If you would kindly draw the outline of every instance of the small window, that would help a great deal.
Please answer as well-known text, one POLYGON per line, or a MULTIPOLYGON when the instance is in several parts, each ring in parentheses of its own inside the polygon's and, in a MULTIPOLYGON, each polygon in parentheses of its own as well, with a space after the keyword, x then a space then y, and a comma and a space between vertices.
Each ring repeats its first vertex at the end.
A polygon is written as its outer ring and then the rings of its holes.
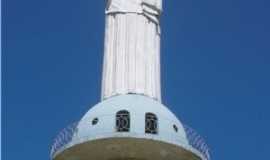
POLYGON ((146 113, 145 118, 145 133, 156 134, 158 133, 158 119, 156 115, 152 113, 146 113))
POLYGON ((178 127, 175 125, 173 125, 173 127, 176 133, 177 131, 178 133, 178 127))
POLYGON ((98 122, 98 118, 94 118, 92 121, 92 125, 96 125, 98 122))
POLYGON ((125 110, 120 110, 122 111, 118 111, 116 115, 116 130, 119 132, 129 132, 130 128, 130 116, 129 112, 125 110))

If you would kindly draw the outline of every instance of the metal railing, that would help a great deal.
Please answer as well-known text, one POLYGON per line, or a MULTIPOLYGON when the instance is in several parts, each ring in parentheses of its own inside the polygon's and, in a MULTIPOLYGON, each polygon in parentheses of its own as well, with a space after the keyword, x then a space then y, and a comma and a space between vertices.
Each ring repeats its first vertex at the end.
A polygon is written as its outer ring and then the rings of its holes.
POLYGON ((77 128, 78 122, 74 122, 76 123, 73 123, 68 126, 61 131, 60 132, 56 137, 53 142, 53 144, 51 148, 50 155, 51 160, 53 159, 53 155, 59 150, 71 141, 73 136, 77 131, 77 128))
MULTIPOLYGON (((78 122, 75 122, 70 125, 62 130, 57 136, 54 140, 51 149, 50 155, 51 159, 53 159, 53 155, 69 143, 70 143, 73 137, 77 132, 77 128, 78 122)), ((206 143, 202 137, 193 129, 186 125, 184 125, 184 127, 187 137, 189 144, 191 147, 201 153, 204 158, 204 160, 210 160, 210 152, 208 147, 206 143)))
POLYGON ((203 155, 206 160, 210 160, 210 150, 205 141, 195 130, 190 127, 186 125, 184 125, 184 127, 187 137, 189 144, 190 145, 197 150, 203 155))

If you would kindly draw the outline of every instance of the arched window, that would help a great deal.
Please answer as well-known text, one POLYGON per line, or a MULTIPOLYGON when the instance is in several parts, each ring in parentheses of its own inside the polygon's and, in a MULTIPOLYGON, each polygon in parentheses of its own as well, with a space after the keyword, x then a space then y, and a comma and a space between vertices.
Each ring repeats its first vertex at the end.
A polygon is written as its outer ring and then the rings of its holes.
POLYGON ((120 110, 122 111, 118 111, 116 114, 116 130, 119 132, 129 132, 130 126, 130 117, 129 112, 125 110, 120 110))
POLYGON ((145 133, 156 134, 158 133, 158 119, 156 115, 152 113, 146 113, 145 116, 145 133))

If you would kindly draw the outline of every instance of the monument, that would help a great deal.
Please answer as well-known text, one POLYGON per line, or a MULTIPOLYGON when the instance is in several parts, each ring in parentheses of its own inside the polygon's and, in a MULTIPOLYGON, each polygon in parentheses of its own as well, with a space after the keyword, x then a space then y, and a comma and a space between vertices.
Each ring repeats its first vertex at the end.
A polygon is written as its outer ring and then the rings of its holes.
POLYGON ((183 124, 167 107, 162 104, 161 96, 160 69, 160 16, 162 12, 162 0, 106 0, 106 18, 102 89, 101 102, 94 106, 82 117, 80 121, 73 124, 64 129, 56 138, 51 149, 51 159, 54 160, 161 160, 210 160, 209 150, 203 139, 192 129, 183 124))

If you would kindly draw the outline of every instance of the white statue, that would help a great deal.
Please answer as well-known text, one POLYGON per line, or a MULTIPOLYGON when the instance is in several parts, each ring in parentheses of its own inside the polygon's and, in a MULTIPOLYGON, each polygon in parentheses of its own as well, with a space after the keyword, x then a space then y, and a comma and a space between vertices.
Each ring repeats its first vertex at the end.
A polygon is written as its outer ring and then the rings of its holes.
POLYGON ((102 100, 115 95, 132 93, 145 95, 157 100, 161 100, 160 81, 160 17, 162 10, 162 0, 107 0, 106 15, 106 23, 103 72, 102 93, 102 100))
POLYGON ((134 13, 143 14, 152 20, 153 20, 157 23, 159 22, 158 19, 162 10, 162 0, 107 0, 106 14, 107 13, 134 13))

